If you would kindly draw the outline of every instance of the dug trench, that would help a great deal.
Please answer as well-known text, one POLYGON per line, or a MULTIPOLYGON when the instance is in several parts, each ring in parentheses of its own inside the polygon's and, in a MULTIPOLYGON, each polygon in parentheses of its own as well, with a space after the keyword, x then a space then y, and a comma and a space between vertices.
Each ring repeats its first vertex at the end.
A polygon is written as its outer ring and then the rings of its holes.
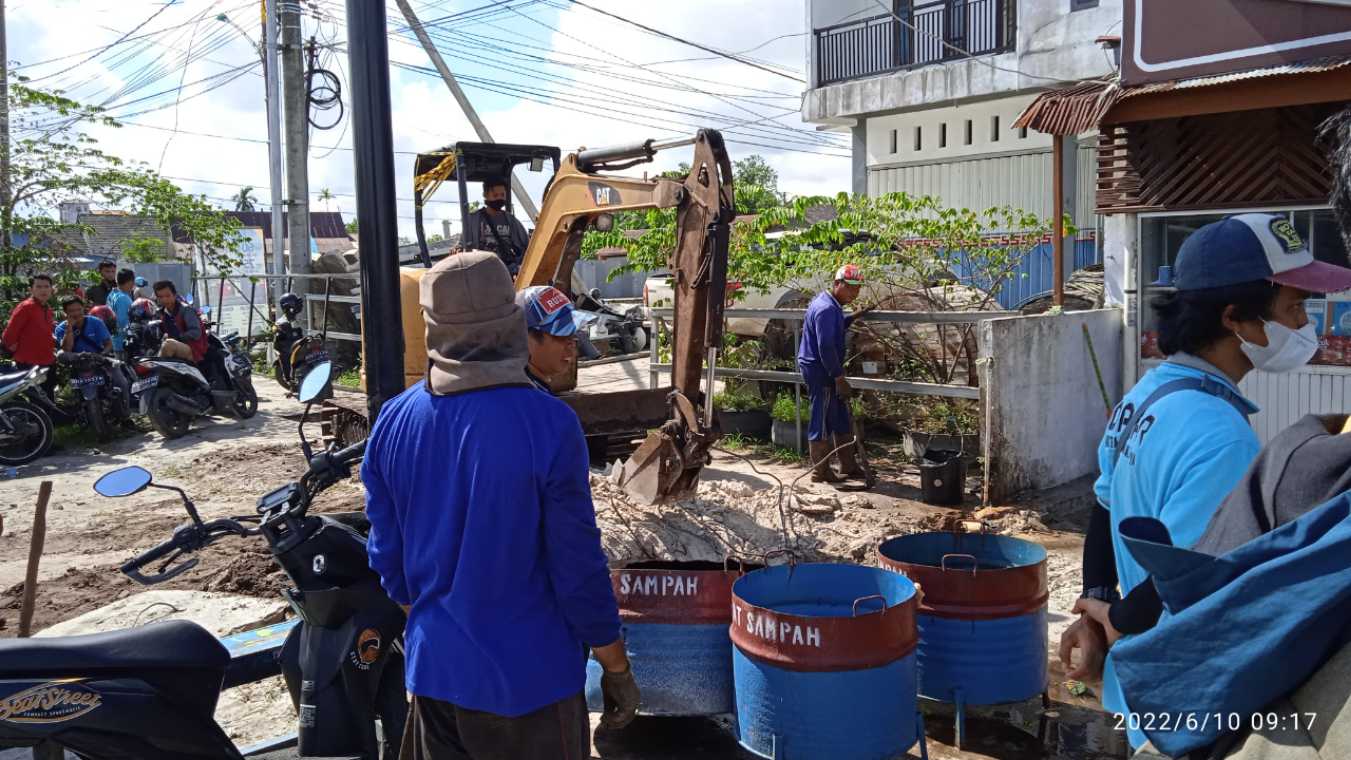
MULTIPOLYGON (((805 561, 873 562, 875 548, 884 538, 920 531, 948 529, 973 516, 985 521, 987 529, 1036 541, 1048 549, 1050 641, 1054 648, 1077 593, 1085 485, 1077 484, 1021 502, 981 511, 947 509, 918 504, 913 472, 886 460, 889 452, 879 449, 872 460, 886 464, 882 493, 842 494, 802 479, 797 489, 780 488, 803 471, 758 458, 752 464, 721 452, 705 472, 695 497, 659 507, 635 504, 606 475, 592 474, 593 499, 605 550, 615 565, 644 560, 703 560, 721 563, 729 554, 752 562, 787 544, 805 561)), ((257 496, 298 476, 304 469, 293 422, 299 408, 271 384, 259 383, 265 399, 259 417, 245 423, 217 423, 168 445, 158 439, 125 441, 97 451, 69 452, 50 458, 36 475, 22 479, 0 499, 6 529, 0 540, 0 636, 15 636, 34 495, 38 480, 51 479, 55 485, 39 582, 34 628, 39 630, 131 597, 144 589, 117 572, 122 561, 162 540, 187 517, 173 492, 152 490, 122 499, 105 499, 92 493, 92 480, 112 467, 138 463, 155 473, 157 482, 180 486, 193 498, 204 518, 251 513, 257 496)), ((1093 693, 1074 695, 1065 689, 1052 652, 1051 719, 1038 739, 1040 701, 972 713, 966 751, 953 750, 951 720, 942 705, 927 705, 930 756, 938 758, 1111 757, 1116 747, 1110 723, 1097 707, 1093 693)), ((748 758, 717 720, 641 718, 624 731, 597 733, 594 753, 603 758, 748 758)), ((200 553, 196 568, 156 588, 197 592, 208 591, 277 603, 286 580, 258 538, 223 541, 200 553)), ((294 730, 294 712, 278 678, 224 692, 216 715, 232 739, 245 745, 294 730)), ((364 493, 354 478, 330 488, 315 504, 316 513, 360 510, 364 493)), ((119 626, 175 616, 162 606, 139 612, 119 626)), ((267 612, 234 628, 249 628, 269 622, 285 605, 260 606, 267 612)))

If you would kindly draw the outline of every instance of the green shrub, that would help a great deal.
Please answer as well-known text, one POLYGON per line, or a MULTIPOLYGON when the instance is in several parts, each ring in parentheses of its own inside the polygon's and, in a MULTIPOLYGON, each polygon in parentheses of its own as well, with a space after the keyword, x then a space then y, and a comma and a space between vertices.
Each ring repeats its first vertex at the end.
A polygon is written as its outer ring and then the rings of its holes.
POLYGON ((716 409, 728 412, 741 412, 767 409, 767 404, 759 396, 747 390, 729 389, 714 396, 713 402, 716 409))
POLYGON ((775 421, 790 423, 800 420, 805 424, 810 421, 810 406, 805 400, 795 408, 794 396, 789 394, 781 394, 776 399, 772 407, 771 416, 775 421))

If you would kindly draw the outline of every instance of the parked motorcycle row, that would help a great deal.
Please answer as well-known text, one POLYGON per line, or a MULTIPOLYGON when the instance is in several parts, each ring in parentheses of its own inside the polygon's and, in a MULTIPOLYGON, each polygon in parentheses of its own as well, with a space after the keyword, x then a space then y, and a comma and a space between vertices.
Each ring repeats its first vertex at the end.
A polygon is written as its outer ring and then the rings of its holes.
MULTIPOLYGON (((158 356, 162 338, 158 320, 144 310, 134 310, 124 334, 124 350, 122 359, 95 353, 59 352, 56 363, 68 372, 71 391, 64 400, 50 398, 43 388, 50 372, 58 371, 56 366, 7 371, 0 364, 0 466, 24 465, 46 455, 53 444, 55 424, 80 423, 100 440, 108 440, 118 426, 125 425, 135 415, 146 416, 159 433, 170 440, 186 434, 195 419, 212 415, 248 419, 257 412, 258 398, 252 383, 252 364, 237 332, 218 337, 208 329, 208 350, 200 363, 158 356)), ((209 307, 202 307, 204 321, 210 314, 209 307)))

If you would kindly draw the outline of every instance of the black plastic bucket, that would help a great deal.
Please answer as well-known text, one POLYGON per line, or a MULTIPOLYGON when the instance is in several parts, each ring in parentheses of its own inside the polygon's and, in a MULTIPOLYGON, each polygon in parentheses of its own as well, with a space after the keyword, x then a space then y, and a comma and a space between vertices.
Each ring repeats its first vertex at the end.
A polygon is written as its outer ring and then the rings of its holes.
POLYGON ((919 463, 922 502, 933 505, 953 505, 962 503, 965 477, 965 464, 959 451, 943 449, 926 449, 919 463))

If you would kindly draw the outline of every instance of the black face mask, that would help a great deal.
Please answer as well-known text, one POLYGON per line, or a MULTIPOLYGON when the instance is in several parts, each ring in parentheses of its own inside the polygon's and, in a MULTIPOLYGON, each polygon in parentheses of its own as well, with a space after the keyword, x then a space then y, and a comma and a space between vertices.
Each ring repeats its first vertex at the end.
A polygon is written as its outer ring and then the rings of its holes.
POLYGON ((486 205, 494 210, 500 211, 504 209, 506 205, 506 200, 504 199, 486 200, 486 205))

